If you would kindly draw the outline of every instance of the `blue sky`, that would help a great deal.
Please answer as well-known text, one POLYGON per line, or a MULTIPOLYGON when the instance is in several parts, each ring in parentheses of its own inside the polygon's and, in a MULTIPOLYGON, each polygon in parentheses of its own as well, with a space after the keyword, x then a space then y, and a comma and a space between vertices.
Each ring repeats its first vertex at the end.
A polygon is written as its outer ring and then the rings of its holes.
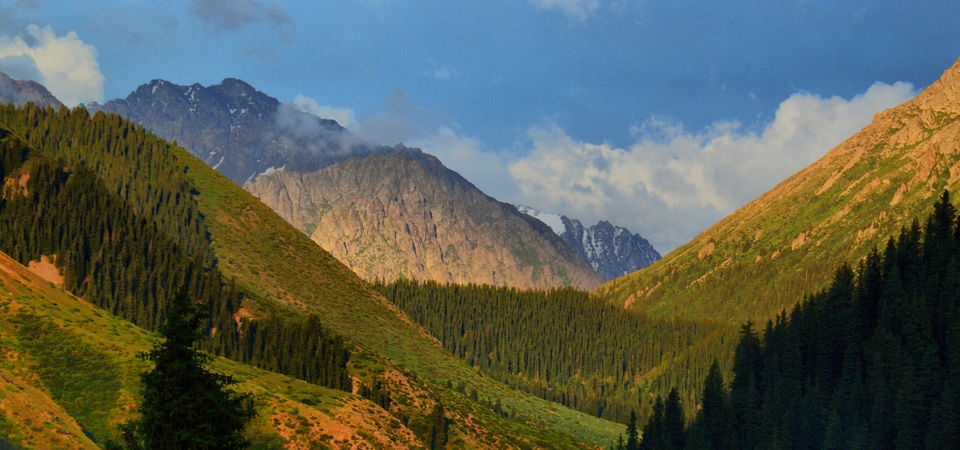
POLYGON ((817 158, 870 121, 874 113, 908 99, 935 80, 960 57, 960 1, 743 1, 549 0, 423 1, 371 0, 311 1, 233 0, 86 1, 0 0, 0 69, 16 77, 37 79, 70 104, 124 97, 139 85, 159 77, 180 84, 215 84, 227 77, 241 78, 267 94, 343 124, 369 140, 390 145, 400 142, 425 148, 493 197, 594 222, 604 218, 646 236, 663 252, 672 249, 817 158))

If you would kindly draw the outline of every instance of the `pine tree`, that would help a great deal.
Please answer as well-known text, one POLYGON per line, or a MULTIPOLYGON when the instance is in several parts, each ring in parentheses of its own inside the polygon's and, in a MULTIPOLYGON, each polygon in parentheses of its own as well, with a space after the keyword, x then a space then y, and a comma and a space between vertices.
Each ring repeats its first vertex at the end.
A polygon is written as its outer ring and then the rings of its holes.
POLYGON ((728 415, 726 405, 726 395, 723 378, 717 360, 714 360, 708 371, 704 384, 704 388, 701 402, 702 406, 697 415, 696 421, 699 425, 706 448, 717 450, 723 448, 724 435, 726 427, 726 419, 728 415))
POLYGON ((631 410, 629 419, 626 430, 627 434, 627 440, 625 446, 625 450, 639 450, 640 446, 639 441, 639 437, 636 413, 632 410, 631 410))
POLYGON ((664 431, 665 449, 681 450, 685 447, 684 419, 683 412, 678 391, 674 386, 668 395, 664 408, 664 431))
POLYGON ((137 420, 124 426, 125 443, 131 448, 155 449, 242 449, 250 446, 243 433, 246 423, 257 414, 248 405, 250 394, 240 394, 227 388, 236 383, 230 376, 209 371, 204 365, 213 358, 192 346, 200 337, 199 327, 204 321, 196 306, 186 293, 175 295, 160 331, 165 340, 140 357, 155 364, 155 368, 141 375, 143 402, 140 406, 140 415, 137 420))

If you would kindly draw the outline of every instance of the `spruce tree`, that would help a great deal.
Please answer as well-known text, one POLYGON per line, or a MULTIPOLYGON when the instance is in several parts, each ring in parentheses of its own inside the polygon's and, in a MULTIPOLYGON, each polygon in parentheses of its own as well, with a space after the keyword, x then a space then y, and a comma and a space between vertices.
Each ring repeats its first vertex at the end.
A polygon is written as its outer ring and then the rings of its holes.
POLYGON ((165 340, 146 353, 138 355, 142 359, 153 362, 155 367, 141 375, 142 387, 141 394, 142 400, 139 419, 124 426, 124 439, 128 447, 148 450, 161 449, 241 449, 250 446, 243 433, 246 425, 256 414, 248 405, 251 394, 240 394, 228 388, 237 382, 230 376, 213 372, 204 367, 213 358, 192 347, 201 335, 198 329, 204 321, 197 306, 184 291, 172 300, 165 322, 159 329, 165 340))
POLYGON ((664 408, 664 437, 666 449, 682 450, 685 445, 685 426, 682 406, 680 402, 680 396, 675 386, 669 393, 664 408))
POLYGON ((640 446, 637 419, 635 411, 631 410, 626 432, 627 432, 627 441, 625 447, 626 450, 639 450, 640 446))
POLYGON ((698 426, 699 439, 703 449, 719 450, 723 448, 724 437, 726 432, 726 424, 728 413, 726 402, 727 395, 724 389, 724 382, 717 360, 713 360, 704 383, 703 393, 701 399, 701 408, 697 413, 695 422, 698 426))

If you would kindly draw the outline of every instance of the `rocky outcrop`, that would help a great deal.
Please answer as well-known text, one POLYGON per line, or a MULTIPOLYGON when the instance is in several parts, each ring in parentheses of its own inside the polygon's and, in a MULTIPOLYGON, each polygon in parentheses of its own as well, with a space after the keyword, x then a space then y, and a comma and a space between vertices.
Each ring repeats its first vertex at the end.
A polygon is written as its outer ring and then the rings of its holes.
POLYGON ((646 267, 659 260, 661 256, 648 241, 638 234, 631 233, 628 229, 602 221, 588 228, 583 226, 579 220, 552 213, 545 213, 525 205, 515 205, 520 212, 537 219, 547 225, 567 243, 581 259, 591 265, 604 279, 608 281, 646 267))
POLYGON ((586 289, 596 287, 603 279, 543 223, 485 195, 461 176, 443 166, 436 158, 414 149, 397 147, 393 151, 352 158, 314 172, 277 171, 246 183, 244 187, 364 278, 388 280, 413 278, 446 282, 503 285, 521 288, 571 286, 586 289))

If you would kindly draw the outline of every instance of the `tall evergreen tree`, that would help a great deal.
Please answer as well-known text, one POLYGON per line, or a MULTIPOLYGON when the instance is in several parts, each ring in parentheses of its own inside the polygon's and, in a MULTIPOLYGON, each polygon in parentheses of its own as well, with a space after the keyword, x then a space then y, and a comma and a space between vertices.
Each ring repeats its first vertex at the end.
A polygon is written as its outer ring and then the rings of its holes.
POLYGON ((236 383, 230 376, 212 372, 204 366, 213 358, 192 346, 201 336, 199 328, 203 322, 199 310, 186 293, 180 293, 172 300, 165 323, 159 329, 165 340, 140 357, 155 364, 153 369, 142 374, 141 406, 139 419, 124 426, 125 443, 132 448, 148 450, 211 449, 221 450, 246 448, 250 445, 243 434, 245 426, 256 414, 249 406, 250 394, 240 394, 228 388, 236 383))
POLYGON ((445 414, 445 410, 441 402, 437 401, 432 410, 429 417, 430 429, 428 447, 432 450, 445 448, 448 439, 447 430, 447 423, 445 414))
POLYGON ((723 378, 717 360, 713 360, 704 383, 704 388, 701 403, 701 409, 697 412, 696 422, 699 426, 699 432, 706 449, 720 450, 723 446, 724 435, 726 430, 726 421, 728 416, 726 404, 726 395, 723 378))
POLYGON ((665 435, 664 406, 663 400, 658 396, 654 404, 652 414, 647 423, 643 428, 642 439, 640 443, 639 450, 662 450, 667 448, 665 435))
POLYGON ((627 434, 627 440, 624 449, 627 450, 639 450, 640 448, 639 434, 636 414, 635 411, 631 410, 626 430, 627 434))
POLYGON ((685 445, 684 416, 679 394, 675 386, 668 395, 664 408, 664 449, 671 450, 682 450, 685 445))

